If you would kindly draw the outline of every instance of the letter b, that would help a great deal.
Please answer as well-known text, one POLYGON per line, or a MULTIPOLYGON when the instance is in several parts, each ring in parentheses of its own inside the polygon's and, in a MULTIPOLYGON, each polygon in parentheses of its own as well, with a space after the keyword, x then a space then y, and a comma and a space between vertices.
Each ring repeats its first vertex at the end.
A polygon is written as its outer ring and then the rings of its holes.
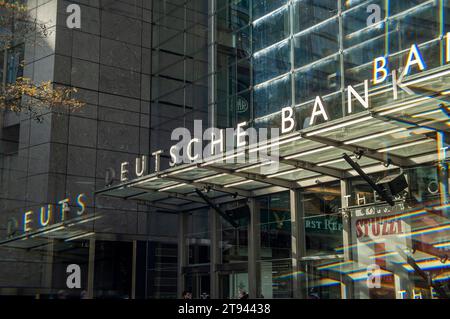
POLYGON ((295 126, 295 122, 293 118, 294 111, 292 107, 286 107, 282 109, 282 134, 288 133, 293 130, 295 126))

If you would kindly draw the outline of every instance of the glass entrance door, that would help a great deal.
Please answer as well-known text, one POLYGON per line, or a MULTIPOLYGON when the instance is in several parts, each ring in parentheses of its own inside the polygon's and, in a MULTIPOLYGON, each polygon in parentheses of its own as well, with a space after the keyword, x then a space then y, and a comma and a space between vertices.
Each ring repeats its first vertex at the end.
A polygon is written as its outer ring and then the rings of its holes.
POLYGON ((185 278, 186 282, 185 286, 186 290, 192 293, 193 299, 210 299, 210 277, 209 273, 192 273, 190 274, 186 274, 185 278))
POLYGON ((221 273, 219 278, 220 286, 220 298, 225 299, 239 299, 244 293, 248 294, 249 290, 248 276, 248 272, 228 271, 230 272, 225 272, 221 273))

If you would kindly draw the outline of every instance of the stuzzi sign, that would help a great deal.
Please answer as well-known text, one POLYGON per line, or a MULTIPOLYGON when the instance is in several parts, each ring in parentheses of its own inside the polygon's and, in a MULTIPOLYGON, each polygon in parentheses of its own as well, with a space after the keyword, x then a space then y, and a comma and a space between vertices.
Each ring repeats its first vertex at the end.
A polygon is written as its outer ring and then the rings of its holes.
POLYGON ((388 235, 396 235, 403 234, 402 220, 389 217, 376 217, 374 218, 363 219, 355 221, 355 225, 356 237, 359 239, 371 239, 384 237, 388 235))
MULTIPOLYGON (((278 153, 278 144, 268 142, 267 136, 269 136, 267 129, 256 129, 248 126, 247 122, 238 123, 236 128, 219 129, 215 128, 209 128, 204 131, 200 121, 194 121, 194 135, 186 128, 177 128, 172 132, 171 139, 180 142, 170 147, 169 152, 171 166, 183 163, 199 163, 208 158, 223 156, 227 163, 239 163, 243 161, 248 164, 258 159, 265 158, 276 162, 278 153), (259 145, 264 142, 270 146, 258 147, 255 152, 249 152, 250 158, 243 156, 229 156, 225 153, 232 150, 250 145, 259 145)), ((404 77, 410 74, 413 70, 420 72, 427 70, 426 62, 418 45, 414 43, 408 51, 405 63, 402 67, 403 72, 399 74, 397 70, 390 70, 390 63, 388 57, 379 57, 373 60, 372 78, 364 81, 360 92, 351 85, 346 88, 347 96, 345 108, 347 116, 352 114, 356 108, 365 109, 370 109, 369 82, 373 87, 384 84, 390 77, 392 84, 387 90, 392 91, 394 100, 398 100, 400 90, 410 95, 415 94, 403 81, 404 77)), ((293 132, 297 126, 296 114, 293 107, 289 106, 281 109, 281 128, 270 128, 270 138, 274 141, 281 135, 293 132)), ((324 97, 316 96, 313 103, 308 125, 313 127, 319 120, 327 122, 331 119, 324 97)), ((136 177, 142 176, 145 172, 147 157, 136 159, 136 177)), ((120 181, 129 181, 130 164, 126 162, 121 165, 120 181)), ((450 32, 443 39, 445 49, 445 62, 450 64, 450 32)), ((160 159, 164 151, 158 150, 152 153, 155 161, 155 172, 159 171, 160 165, 160 159)), ((248 106, 245 100, 241 99, 237 103, 237 111, 244 111, 248 106)), ((109 177, 115 176, 114 170, 108 173, 109 177)), ((413 82, 423 81, 420 79, 413 82)))
POLYGON ((348 208, 353 222, 353 229, 357 239, 363 241, 377 239, 392 235, 400 235, 405 233, 403 222, 399 215, 405 210, 405 200, 397 200, 394 206, 384 203, 375 203, 358 207, 348 208))

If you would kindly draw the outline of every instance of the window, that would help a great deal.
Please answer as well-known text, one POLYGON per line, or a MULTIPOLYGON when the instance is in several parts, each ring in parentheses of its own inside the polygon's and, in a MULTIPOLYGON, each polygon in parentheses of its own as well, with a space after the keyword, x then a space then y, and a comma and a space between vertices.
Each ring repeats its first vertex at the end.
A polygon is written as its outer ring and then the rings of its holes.
POLYGON ((340 211, 341 205, 341 193, 340 182, 318 186, 306 189, 302 199, 303 205, 306 242, 306 253, 310 256, 338 254, 342 244, 342 230, 343 232, 342 216, 340 211))

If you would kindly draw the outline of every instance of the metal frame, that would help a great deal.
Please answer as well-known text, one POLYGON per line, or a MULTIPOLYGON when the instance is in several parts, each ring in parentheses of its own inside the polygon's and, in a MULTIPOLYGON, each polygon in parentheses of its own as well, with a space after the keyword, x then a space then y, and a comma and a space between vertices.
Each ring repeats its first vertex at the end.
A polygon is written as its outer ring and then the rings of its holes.
MULTIPOLYGON (((305 236, 304 219, 304 214, 301 203, 301 193, 297 190, 290 190, 290 200, 291 222, 291 244, 292 272, 296 274, 300 272, 301 268, 301 258, 306 256, 305 236)), ((303 292, 301 288, 300 276, 297 276, 293 281, 293 298, 301 298, 305 297, 303 292)))
POLYGON ((268 184, 275 186, 283 187, 287 189, 299 187, 297 183, 284 180, 276 178, 268 178, 263 175, 255 173, 251 173, 237 172, 234 170, 226 169, 213 166, 208 166, 208 168, 218 173, 224 173, 244 178, 248 180, 251 180, 268 184))
POLYGON ((339 179, 352 177, 351 176, 347 171, 335 169, 323 166, 319 166, 316 164, 304 161, 293 159, 289 159, 281 158, 279 162, 293 166, 297 168, 301 168, 309 171, 319 173, 323 175, 339 178, 339 179))
POLYGON ((391 163, 397 166, 407 167, 410 166, 414 166, 415 164, 414 162, 407 158, 400 157, 392 154, 386 155, 377 152, 377 150, 361 147, 356 146, 342 142, 336 141, 328 138, 316 136, 308 136, 304 135, 304 138, 327 145, 357 154, 361 152, 363 156, 376 160, 382 163, 391 163))

